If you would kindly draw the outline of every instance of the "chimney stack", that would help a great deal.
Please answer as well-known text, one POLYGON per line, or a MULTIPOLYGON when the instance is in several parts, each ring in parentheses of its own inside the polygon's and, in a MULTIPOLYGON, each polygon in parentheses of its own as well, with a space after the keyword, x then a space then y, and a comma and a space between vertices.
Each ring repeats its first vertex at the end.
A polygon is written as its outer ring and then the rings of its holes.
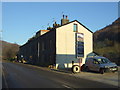
POLYGON ((61 24, 57 24, 55 20, 55 23, 53 24, 53 28, 59 27, 60 25, 61 24))
POLYGON ((68 16, 66 15, 67 16, 63 15, 63 19, 61 19, 61 25, 63 25, 69 22, 68 16), (64 18, 65 17, 67 18, 64 18))

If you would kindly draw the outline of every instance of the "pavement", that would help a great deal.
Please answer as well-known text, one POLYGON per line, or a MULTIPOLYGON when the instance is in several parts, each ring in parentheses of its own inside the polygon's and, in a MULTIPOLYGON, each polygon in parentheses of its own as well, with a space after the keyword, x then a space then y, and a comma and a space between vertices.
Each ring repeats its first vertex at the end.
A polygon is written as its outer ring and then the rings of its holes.
MULTIPOLYGON (((77 88, 116 88, 118 87, 117 84, 113 84, 101 82, 95 79, 95 78, 99 77, 102 75, 97 73, 96 74, 92 73, 82 72, 77 74, 73 74, 73 73, 69 71, 55 70, 43 67, 36 66, 32 65, 19 63, 3 62, 3 67, 4 75, 2 75, 6 78, 3 78, 3 83, 3 88, 6 88, 6 86, 4 86, 5 85, 7 84, 7 87, 11 88, 68 88, 72 89, 77 88), (90 76, 87 79, 86 77, 90 76), (91 80, 90 77, 91 77, 92 77, 91 80), (94 80, 93 77, 94 77, 95 77, 94 80)), ((116 74, 115 72, 114 74, 116 74)), ((106 73, 105 75, 107 75, 106 73)), ((112 77, 112 74, 111 75, 112 77)))
POLYGON ((106 73, 102 74, 95 72, 91 72, 93 71, 89 72, 81 72, 77 74, 73 74, 70 76, 75 76, 75 77, 87 79, 100 82, 105 83, 112 85, 118 86, 119 84, 118 72, 112 73, 113 72, 109 73, 106 73))
POLYGON ((73 76, 79 78, 83 78, 89 80, 95 81, 108 84, 112 85, 119 86, 120 81, 119 77, 120 71, 120 66, 118 69, 118 72, 112 73, 113 72, 109 72, 102 74, 101 74, 98 72, 89 71, 89 72, 82 71, 79 73, 77 73, 75 74, 70 71, 62 70, 54 70, 52 69, 50 70, 57 71, 57 73, 68 73, 68 75, 73 76))

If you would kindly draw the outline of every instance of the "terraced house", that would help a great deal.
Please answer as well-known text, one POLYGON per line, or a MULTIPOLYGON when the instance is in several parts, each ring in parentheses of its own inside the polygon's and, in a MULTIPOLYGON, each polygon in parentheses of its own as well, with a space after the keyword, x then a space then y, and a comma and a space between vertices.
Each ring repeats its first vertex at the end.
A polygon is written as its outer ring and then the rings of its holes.
POLYGON ((23 59, 27 60, 29 63, 36 64, 42 66, 46 66, 53 65, 57 68, 71 68, 73 64, 82 65, 85 63, 85 59, 87 55, 93 51, 93 35, 92 31, 91 31, 86 27, 78 21, 77 20, 71 21, 69 21, 68 17, 64 15, 63 14, 63 18, 61 20, 61 24, 57 24, 56 21, 53 25, 53 27, 48 27, 47 30, 41 30, 37 32, 35 36, 28 40, 29 41, 20 47, 19 55, 19 59, 25 58, 23 59))

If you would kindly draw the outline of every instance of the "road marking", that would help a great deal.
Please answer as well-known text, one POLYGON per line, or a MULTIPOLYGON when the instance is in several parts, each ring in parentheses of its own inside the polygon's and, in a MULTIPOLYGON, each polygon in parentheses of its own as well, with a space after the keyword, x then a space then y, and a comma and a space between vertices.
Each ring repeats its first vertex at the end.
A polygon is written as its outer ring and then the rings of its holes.
POLYGON ((67 88, 72 88, 66 85, 61 85, 67 88))
POLYGON ((3 66, 2 69, 3 67, 3 72, 2 72, 5 84, 5 88, 8 90, 9 90, 8 87, 8 86, 5 75, 4 70, 5 70, 3 66))

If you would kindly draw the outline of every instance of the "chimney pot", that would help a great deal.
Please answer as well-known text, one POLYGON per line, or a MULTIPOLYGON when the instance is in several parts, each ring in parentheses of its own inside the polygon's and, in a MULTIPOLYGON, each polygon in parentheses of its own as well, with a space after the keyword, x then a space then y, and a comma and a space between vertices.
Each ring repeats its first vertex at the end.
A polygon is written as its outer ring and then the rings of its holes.
POLYGON ((66 20, 68 18, 67 14, 66 16, 66 20))
POLYGON ((64 16, 63 14, 63 18, 64 20, 64 16))

